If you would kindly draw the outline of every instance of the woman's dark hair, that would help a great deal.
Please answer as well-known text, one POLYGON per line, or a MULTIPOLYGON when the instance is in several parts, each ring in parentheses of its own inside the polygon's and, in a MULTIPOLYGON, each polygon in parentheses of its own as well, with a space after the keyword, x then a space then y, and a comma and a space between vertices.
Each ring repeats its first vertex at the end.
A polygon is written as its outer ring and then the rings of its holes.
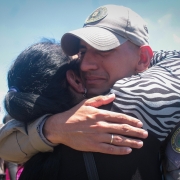
POLYGON ((70 61, 70 58, 64 54, 62 50, 60 45, 50 41, 48 42, 43 42, 35 44, 24 50, 17 58, 11 67, 8 73, 8 88, 15 87, 19 92, 9 91, 5 98, 5 108, 8 113, 11 117, 27 124, 33 121, 37 118, 45 114, 53 114, 64 111, 72 107, 73 104, 72 99, 73 99, 68 89, 68 84, 66 80, 66 70, 76 68, 75 61, 70 61))
MULTIPOLYGON (((73 100, 73 96, 70 92, 68 87, 68 83, 66 79, 66 72, 70 69, 78 71, 78 66, 75 60, 71 61, 71 59, 63 53, 60 45, 50 41, 48 42, 43 42, 35 44, 24 50, 17 58, 11 67, 8 73, 8 88, 14 87, 18 90, 15 92, 10 90, 7 94, 5 98, 5 108, 10 116, 15 119, 24 123, 26 128, 28 123, 33 122, 37 118, 45 114, 53 114, 57 113, 62 112, 69 109, 74 105, 73 100)), ((60 150, 61 146, 57 146, 52 153, 38 153, 33 157, 24 165, 24 169, 20 177, 20 180, 24 179, 25 180, 31 179, 32 180, 46 180, 59 179, 59 173, 58 168, 60 168, 60 161, 61 157, 60 154, 60 150)))

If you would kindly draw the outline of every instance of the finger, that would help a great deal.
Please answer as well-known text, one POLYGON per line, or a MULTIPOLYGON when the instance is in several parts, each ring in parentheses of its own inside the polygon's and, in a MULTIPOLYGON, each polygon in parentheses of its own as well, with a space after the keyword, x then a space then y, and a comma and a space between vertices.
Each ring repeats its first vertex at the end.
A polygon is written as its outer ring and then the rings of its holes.
POLYGON ((145 130, 141 128, 134 127, 127 124, 108 124, 109 128, 108 130, 109 132, 110 133, 124 135, 129 136, 143 138, 147 138, 148 136, 148 132, 145 130))
POLYGON ((111 94, 109 95, 103 96, 99 96, 86 100, 84 104, 87 106, 90 106, 97 107, 111 103, 115 98, 115 94, 111 94))
POLYGON ((109 145, 113 145, 125 147, 136 148, 138 149, 142 147, 143 145, 143 141, 136 139, 128 138, 124 136, 114 134, 110 134, 110 137, 108 138, 106 138, 106 143, 111 144, 109 145))
POLYGON ((132 125, 124 124, 119 124, 109 123, 101 121, 102 122, 97 122, 96 124, 91 126, 91 127, 93 130, 93 132, 97 132, 101 135, 106 134, 104 133, 109 134, 114 134, 121 135, 130 136, 138 138, 142 138, 144 139, 148 137, 148 132, 145 130, 141 128, 130 126, 132 125))
POLYGON ((139 140, 140 139, 135 139, 131 138, 116 134, 100 134, 98 135, 96 140, 99 142, 108 144, 113 145, 124 147, 136 148, 138 149, 142 147, 143 145, 143 141, 139 140))
POLYGON ((120 155, 126 155, 132 152, 132 149, 128 147, 121 147, 108 144, 104 143, 102 143, 98 145, 97 148, 97 152, 105 153, 105 154, 120 155))
POLYGON ((97 114, 97 119, 101 119, 100 118, 104 121, 111 122, 119 124, 121 123, 122 124, 128 124, 132 126, 139 127, 141 128, 143 125, 143 124, 139 119, 129 116, 125 114, 113 112, 105 110, 100 110, 99 109, 99 113, 101 111, 101 113, 99 114, 97 114))
MULTIPOLYGON (((117 113, 105 110, 100 110, 99 108, 99 114, 97 114, 97 119, 101 119, 106 121, 120 123, 128 124, 137 127, 142 127, 143 125, 143 123, 139 120, 135 118, 121 113, 117 113)), ((111 102, 115 99, 115 94, 109 94, 111 95, 103 96, 98 96, 87 100, 83 103, 87 106, 99 107, 100 106, 105 105, 111 102)))

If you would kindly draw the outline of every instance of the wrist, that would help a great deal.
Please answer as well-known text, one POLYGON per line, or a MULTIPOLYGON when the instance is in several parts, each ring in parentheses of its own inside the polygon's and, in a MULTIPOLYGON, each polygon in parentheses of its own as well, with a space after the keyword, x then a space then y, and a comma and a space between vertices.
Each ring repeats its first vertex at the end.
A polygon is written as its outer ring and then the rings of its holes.
POLYGON ((48 145, 52 147, 56 146, 57 145, 59 144, 52 143, 47 139, 46 138, 44 135, 43 130, 44 125, 46 121, 50 116, 47 116, 39 125, 39 134, 42 140, 48 145))
POLYGON ((59 114, 58 114, 48 117, 43 126, 42 131, 42 132, 44 136, 50 143, 57 144, 61 143, 60 130, 59 132, 57 128, 56 130, 57 126, 57 120, 59 116, 59 114), (58 136, 57 134, 58 131, 58 136))

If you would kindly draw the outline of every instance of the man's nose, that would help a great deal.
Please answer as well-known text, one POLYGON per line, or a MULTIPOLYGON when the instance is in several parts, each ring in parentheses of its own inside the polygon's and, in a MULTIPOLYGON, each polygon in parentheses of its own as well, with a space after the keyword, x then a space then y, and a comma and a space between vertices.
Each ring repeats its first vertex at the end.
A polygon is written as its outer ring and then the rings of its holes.
POLYGON ((91 70, 96 70, 98 67, 97 61, 95 57, 95 56, 90 53, 86 53, 82 59, 80 65, 80 67, 81 71, 85 71, 84 72, 91 70))

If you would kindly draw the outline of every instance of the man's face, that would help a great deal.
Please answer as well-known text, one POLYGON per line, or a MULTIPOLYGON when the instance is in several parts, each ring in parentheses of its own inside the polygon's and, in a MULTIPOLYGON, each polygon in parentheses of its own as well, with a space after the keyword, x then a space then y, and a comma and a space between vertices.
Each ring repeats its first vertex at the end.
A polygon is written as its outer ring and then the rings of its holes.
POLYGON ((100 51, 95 49, 82 40, 80 43, 80 52, 81 60, 80 62, 81 76, 86 87, 88 91, 88 97, 92 97, 93 96, 102 94, 108 91, 113 85, 116 81, 125 77, 128 77, 136 73, 136 66, 138 62, 139 58, 139 54, 137 49, 133 48, 130 47, 132 43, 128 41, 116 48, 108 51, 100 51))

